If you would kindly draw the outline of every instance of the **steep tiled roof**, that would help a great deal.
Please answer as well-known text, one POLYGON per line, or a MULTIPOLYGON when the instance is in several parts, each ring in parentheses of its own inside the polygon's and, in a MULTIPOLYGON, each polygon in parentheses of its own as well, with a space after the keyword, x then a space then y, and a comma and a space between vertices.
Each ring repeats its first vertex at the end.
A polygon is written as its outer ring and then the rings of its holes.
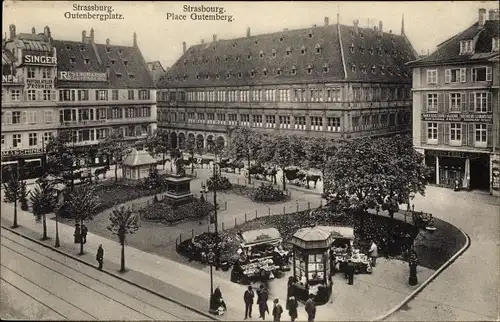
POLYGON ((135 150, 137 149, 132 149, 129 155, 126 156, 122 163, 122 165, 135 167, 133 166, 148 165, 149 165, 157 163, 157 159, 156 161, 148 152, 143 150, 141 151, 135 150))
POLYGON ((162 65, 159 61, 154 61, 152 62, 148 62, 148 67, 155 83, 156 84, 157 84, 160 77, 164 76, 166 72, 162 65))
POLYGON ((154 84, 146 63, 138 47, 110 45, 106 44, 97 44, 89 42, 83 42, 56 40, 54 42, 57 50, 58 68, 59 71, 93 72, 100 73, 106 73, 109 66, 108 82, 70 82, 58 81, 58 87, 74 87, 76 83, 79 87, 86 88, 153 88, 154 84))
POLYGON ((492 37, 499 37, 500 27, 500 22, 497 20, 489 20, 485 22, 483 29, 479 27, 477 22, 468 28, 438 46, 437 50, 430 55, 422 59, 409 63, 408 65, 413 67, 414 66, 439 63, 450 63, 474 60, 480 60, 487 59, 498 54, 498 52, 492 52, 492 37), (467 55, 460 55, 460 42, 463 40, 472 40, 477 38, 474 54, 467 55))
POLYGON ((2 51, 2 65, 12 65, 17 60, 15 56, 7 49, 3 48, 2 51))
POLYGON ((16 42, 16 46, 25 49, 29 51, 33 51, 52 52, 52 46, 49 38, 45 37, 44 33, 40 34, 35 34, 21 33, 17 37, 16 42))
POLYGON ((411 82, 410 75, 404 63, 416 59, 416 54, 406 37, 384 33, 378 38, 379 33, 373 29, 359 28, 359 33, 355 33, 355 27, 342 25, 329 25, 325 26, 278 32, 250 37, 219 41, 191 46, 169 70, 159 85, 159 88, 180 87, 227 86, 262 84, 280 84, 341 81, 411 82), (344 58, 347 74, 344 72, 344 58), (355 63, 355 72, 351 67, 355 63), (385 72, 381 74, 381 66, 385 72))

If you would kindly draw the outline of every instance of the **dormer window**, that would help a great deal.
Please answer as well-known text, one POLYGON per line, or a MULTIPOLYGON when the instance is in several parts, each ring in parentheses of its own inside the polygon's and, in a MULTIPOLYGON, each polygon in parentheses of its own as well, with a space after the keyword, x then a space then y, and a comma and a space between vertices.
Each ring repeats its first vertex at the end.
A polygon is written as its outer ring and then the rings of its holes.
POLYGON ((328 73, 329 69, 329 68, 328 64, 324 64, 323 67, 323 73, 326 73, 324 74, 328 73))
POLYGON ((393 35, 391 38, 391 42, 394 43, 395 43, 395 39, 393 35))
POLYGON ((209 74, 205 75, 205 79, 208 80, 209 79, 209 75, 207 75, 209 74))
POLYGON ((180 79, 178 75, 175 77, 176 82, 177 81, 180 79))
POLYGON ((238 56, 236 56, 236 61, 239 61, 240 57, 238 56))
POLYGON ((70 63, 72 64, 76 64, 76 58, 74 57, 70 57, 70 63))
POLYGON ((220 58, 218 57, 217 56, 215 60, 218 64, 220 62, 220 58))
POLYGON ((394 73, 393 71, 389 69, 388 72, 391 77, 392 75, 393 77, 394 73))
POLYGON ((385 66, 384 65, 380 65, 380 71, 382 75, 385 75, 385 66))
POLYGON ((178 62, 174 65, 179 66, 179 62, 178 62))
POLYGON ((121 49, 119 49, 119 54, 123 54, 123 50, 121 49))
POLYGON ((311 38, 313 37, 313 33, 311 32, 309 32, 308 37, 311 38))
POLYGON ((105 48, 106 53, 110 53, 111 49, 108 47, 105 48))
POLYGON ((233 49, 236 45, 234 42, 232 45, 233 49))
POLYGON ((216 79, 220 79, 220 75, 218 73, 216 76, 216 79))
POLYGON ((306 52, 306 50, 305 46, 302 46, 301 49, 301 53, 303 56, 306 52))
POLYGON ((127 66, 128 65, 128 61, 127 60, 123 60, 124 65, 127 66))
POLYGON ((316 53, 318 54, 321 53, 321 47, 318 43, 315 48, 316 49, 316 53))
POLYGON ((492 38, 492 51, 499 51, 499 38, 492 38))
POLYGON ((376 72, 376 67, 374 64, 371 68, 372 73, 375 74, 376 72))
POLYGON ((209 63, 209 59, 207 59, 206 58, 205 63, 209 63))
POLYGON ((114 65, 116 61, 113 59, 110 60, 110 61, 112 65, 114 65))
POLYGON ((310 74, 312 73, 312 67, 313 66, 309 65, 307 67, 307 73, 310 74))
POLYGON ((266 77, 268 72, 267 69, 268 68, 265 68, 263 69, 263 73, 266 77))
POLYGON ((254 43, 257 44, 258 44, 258 41, 256 39, 254 43))
POLYGON ((369 52, 370 55, 373 55, 374 51, 373 52, 373 48, 369 48, 368 52, 369 52))
POLYGON ((71 50, 72 49, 71 45, 66 45, 66 50, 71 50))
POLYGON ((350 32, 351 37, 352 36, 354 36, 354 31, 352 29, 350 32))
POLYGON ((231 77, 231 73, 227 73, 226 78, 230 78, 231 77))
POLYGON ((187 74, 186 76, 185 74, 183 77, 183 80, 187 80, 188 78, 187 74))
POLYGON ((188 62, 187 60, 184 60, 184 65, 186 66, 188 62))
POLYGON ((121 78, 122 76, 122 74, 120 73, 116 73, 117 78, 121 78))
POLYGON ((228 57, 225 57, 225 58, 226 63, 229 59, 228 57))
POLYGON ((273 49, 272 52, 272 56, 275 57, 276 55, 276 50, 273 49))
POLYGON ((460 42, 460 54, 469 54, 473 53, 473 41, 471 40, 464 40, 460 42))
POLYGON ((239 79, 240 78, 242 77, 242 73, 240 71, 238 74, 239 79))
POLYGON ((84 58, 84 64, 88 65, 90 63, 90 59, 88 58, 84 58))
POLYGON ((80 46, 80 51, 83 51, 81 52, 86 51, 86 47, 84 46, 80 46))
POLYGON ((286 50, 286 54, 288 57, 291 53, 291 49, 289 46, 286 50))
POLYGON ((251 77, 255 77, 255 72, 253 69, 251 72, 251 77))
POLYGON ((282 37, 280 37, 280 42, 282 42, 284 38, 282 37))
POLYGON ((216 50, 216 46, 211 47, 214 49, 212 50, 216 50))
POLYGON ((192 63, 193 67, 196 63, 196 60, 193 60, 192 63))
POLYGON ((247 58, 250 60, 252 58, 251 54, 248 54, 247 58))
POLYGON ((282 70, 279 68, 278 67, 277 74, 278 75, 282 75, 282 70))
POLYGON ((356 66, 353 62, 353 64, 351 64, 351 70, 352 72, 356 72, 356 66))
POLYGON ((362 65, 360 69, 362 73, 366 73, 366 66, 364 65, 362 65))
POLYGON ((199 74, 195 77, 198 79, 200 79, 200 75, 199 74))
POLYGON ((134 75, 132 74, 128 74, 129 78, 130 79, 134 79, 134 75))
POLYGON ((296 75, 297 68, 295 67, 297 66, 292 66, 291 74, 294 75, 296 75))
POLYGON ((353 53, 354 53, 354 44, 351 44, 349 48, 350 52, 353 53))
POLYGON ((364 47, 360 47, 359 49, 361 54, 362 53, 363 55, 364 51, 364 47))
POLYGON ((261 50, 259 54, 259 55, 262 59, 264 56, 264 52, 261 50))
POLYGON ((360 38, 364 38, 364 35, 361 31, 359 35, 360 35, 360 38))

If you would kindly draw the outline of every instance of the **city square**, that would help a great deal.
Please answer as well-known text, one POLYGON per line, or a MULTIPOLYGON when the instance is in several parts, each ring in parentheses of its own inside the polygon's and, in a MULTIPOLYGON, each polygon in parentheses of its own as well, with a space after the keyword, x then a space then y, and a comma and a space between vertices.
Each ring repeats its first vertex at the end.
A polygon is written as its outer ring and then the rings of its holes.
MULTIPOLYGON (((477 5, 474 12, 460 8, 472 23, 443 35, 435 50, 419 53, 413 46, 407 14, 399 19, 400 32, 395 33, 381 21, 346 23, 339 8, 335 20, 325 16, 321 25, 254 34, 248 27, 244 37, 213 34, 210 41, 176 47, 166 70, 161 60, 152 60, 140 33, 133 32, 128 45, 114 44, 99 28, 81 31, 81 40, 68 40, 46 26, 41 33, 16 29, 25 23, 10 23, 3 43, 2 96, 1 318, 36 320, 250 320, 261 319, 311 321, 415 321, 498 320, 498 298, 499 264, 499 157, 498 58, 499 10, 477 5)), ((216 8, 234 20, 239 10, 229 6, 216 8)))

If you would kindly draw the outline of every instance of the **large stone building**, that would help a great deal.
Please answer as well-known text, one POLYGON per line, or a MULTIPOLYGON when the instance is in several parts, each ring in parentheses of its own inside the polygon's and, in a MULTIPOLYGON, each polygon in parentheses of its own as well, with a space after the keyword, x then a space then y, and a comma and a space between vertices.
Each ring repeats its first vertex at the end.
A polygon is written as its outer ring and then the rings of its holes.
MULTIPOLYGON (((93 153, 99 140, 107 136, 112 131, 121 132, 131 144, 156 130, 156 91, 146 63, 137 45, 136 35, 133 36, 133 46, 111 45, 108 39, 105 44, 94 43, 94 31, 87 37, 84 30, 81 41, 53 40, 49 27, 45 27, 44 33, 36 34, 34 27, 31 34, 16 34, 15 25, 10 25, 10 38, 3 41, 2 56, 2 166, 11 163, 22 165, 29 163, 31 171, 39 171, 43 161, 44 147, 50 136, 69 129, 73 135, 73 145, 75 149, 85 148, 85 151, 93 153)), ((91 163, 103 161, 91 156, 91 163)))
POLYGON ((165 75, 166 71, 163 67, 160 61, 153 61, 147 63, 149 71, 150 71, 152 77, 155 84, 156 85, 157 85, 161 77, 162 77, 165 75))
POLYGON ((461 188, 483 189, 498 194, 499 184, 498 178, 499 166, 499 98, 498 94, 499 84, 499 10, 491 10, 487 14, 485 9, 479 9, 479 20, 471 26, 439 45, 436 51, 427 57, 408 63, 413 70, 413 141, 416 148, 425 154, 426 163, 433 168, 432 182, 452 188, 457 180, 461 188))
POLYGON ((326 17, 323 25, 297 30, 288 30, 267 34, 252 36, 249 28, 245 38, 218 40, 215 34, 211 42, 202 42, 187 49, 185 42, 182 56, 167 72, 158 89, 158 126, 171 130, 172 144, 182 146, 188 136, 194 136, 199 143, 209 148, 215 139, 228 141, 232 129, 237 126, 249 126, 259 131, 310 136, 329 136, 335 138, 349 138, 386 135, 411 130, 411 74, 405 63, 416 59, 417 55, 404 33, 404 21, 400 35, 384 31, 381 21, 377 27, 362 28, 356 20, 353 26, 340 25, 337 17, 337 24, 330 24, 326 17))

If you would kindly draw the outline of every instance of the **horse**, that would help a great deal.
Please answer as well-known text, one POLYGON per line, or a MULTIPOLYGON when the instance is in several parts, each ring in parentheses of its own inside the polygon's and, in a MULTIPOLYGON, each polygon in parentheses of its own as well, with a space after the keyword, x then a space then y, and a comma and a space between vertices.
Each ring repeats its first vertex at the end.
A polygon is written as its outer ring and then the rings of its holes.
POLYGON ((317 182, 322 180, 320 175, 311 175, 307 174, 305 180, 306 180, 306 184, 308 189, 310 188, 309 186, 309 182, 312 181, 314 182, 314 188, 316 188, 317 182))
POLYGON ((102 174, 104 179, 106 178, 106 174, 109 169, 110 171, 110 167, 108 166, 104 166, 106 167, 97 168, 94 173, 95 179, 98 180, 100 175, 102 174))

